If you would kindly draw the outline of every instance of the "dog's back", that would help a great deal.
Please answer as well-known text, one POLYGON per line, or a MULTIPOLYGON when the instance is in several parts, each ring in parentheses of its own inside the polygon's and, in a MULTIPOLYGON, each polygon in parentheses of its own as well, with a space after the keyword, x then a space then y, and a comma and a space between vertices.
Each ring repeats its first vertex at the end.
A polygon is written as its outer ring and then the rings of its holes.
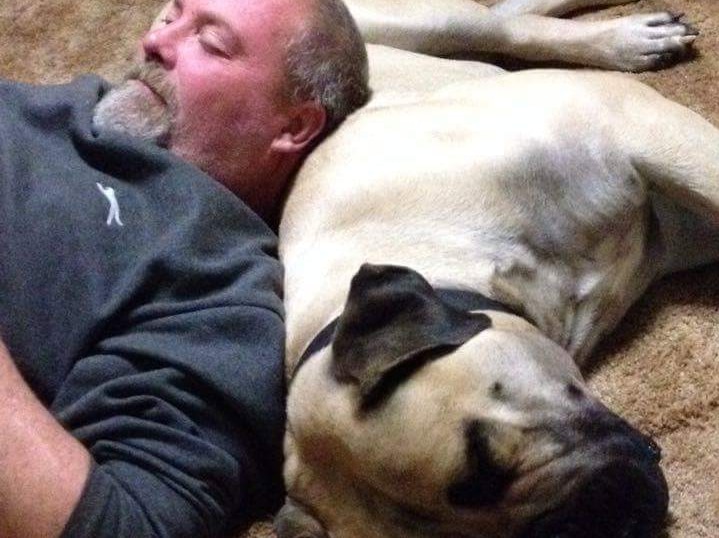
POLYGON ((553 71, 482 75, 483 65, 410 57, 401 69, 411 69, 413 60, 423 63, 423 69, 398 81, 399 92, 392 84, 391 71, 382 64, 375 95, 369 105, 351 117, 305 164, 286 204, 281 231, 281 256, 287 268, 288 357, 292 362, 321 327, 339 312, 351 277, 364 261, 412 266, 434 284, 456 286, 483 291, 525 312, 551 338, 575 352, 593 344, 599 335, 613 325, 655 274, 639 270, 645 257, 645 185, 634 181, 631 160, 614 149, 615 140, 606 141, 606 111, 625 82, 615 75, 553 71))

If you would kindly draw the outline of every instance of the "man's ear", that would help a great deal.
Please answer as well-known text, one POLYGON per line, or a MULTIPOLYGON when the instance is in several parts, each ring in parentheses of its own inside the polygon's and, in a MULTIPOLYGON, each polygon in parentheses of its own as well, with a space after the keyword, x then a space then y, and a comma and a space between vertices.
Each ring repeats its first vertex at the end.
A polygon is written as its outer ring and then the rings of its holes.
POLYGON ((325 108, 319 103, 312 101, 305 101, 296 105, 291 106, 286 124, 280 133, 273 141, 272 148, 276 151, 284 153, 298 153, 309 147, 316 138, 323 132, 327 119, 325 108))

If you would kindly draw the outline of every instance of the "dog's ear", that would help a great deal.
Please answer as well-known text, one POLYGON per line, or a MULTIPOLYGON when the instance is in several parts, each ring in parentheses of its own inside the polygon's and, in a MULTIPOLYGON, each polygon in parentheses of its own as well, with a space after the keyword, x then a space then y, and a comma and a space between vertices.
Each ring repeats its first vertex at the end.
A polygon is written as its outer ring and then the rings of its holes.
POLYGON ((442 301, 428 282, 418 273, 406 267, 364 264, 352 280, 346 306, 339 319, 333 343, 333 373, 338 381, 357 384, 365 408, 384 396, 415 370, 436 356, 451 351, 491 325, 490 319, 484 314, 472 314, 456 309, 442 301))
POLYGON ((288 497, 284 505, 277 514, 274 519, 274 524, 275 532, 278 538, 329 538, 322 525, 311 515, 299 505, 288 497))

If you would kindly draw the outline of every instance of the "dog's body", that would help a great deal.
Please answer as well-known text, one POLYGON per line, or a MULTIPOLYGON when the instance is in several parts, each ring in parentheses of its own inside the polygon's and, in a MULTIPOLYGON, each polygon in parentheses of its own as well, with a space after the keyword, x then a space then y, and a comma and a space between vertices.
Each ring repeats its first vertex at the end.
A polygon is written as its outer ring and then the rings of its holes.
MULTIPOLYGON (((693 115, 629 79, 611 74, 534 71, 496 75, 496 67, 449 63, 433 60, 431 68, 413 91, 381 91, 307 162, 294 188, 283 216, 281 256, 287 268, 288 357, 297 359, 321 327, 341 312, 351 278, 364 261, 412 266, 434 284, 476 289, 525 313, 542 331, 582 361, 603 334, 607 334, 652 280, 668 272, 714 259, 706 229, 688 213, 674 214, 668 202, 661 203, 661 227, 649 219, 649 190, 678 190, 677 184, 663 185, 655 179, 685 164, 686 133, 668 109, 693 121, 693 115), (679 225, 697 228, 691 236, 672 229, 679 225), (453 82, 435 89, 444 75, 453 82)), ((391 76, 395 50, 371 46, 373 66, 391 76)), ((683 192, 685 205, 694 193, 683 192)), ((405 56, 401 68, 412 68, 405 56)))
POLYGON ((500 537, 521 534, 534 537, 650 536, 666 510, 666 490, 650 443, 588 396, 576 366, 657 276, 717 259, 719 234, 719 131, 697 115, 624 76, 591 72, 533 71, 509 74, 486 64, 437 59, 380 46, 369 46, 373 99, 315 151, 304 165, 287 201, 280 230, 280 254, 286 269, 287 363, 290 386, 285 474, 290 502, 278 522, 280 538, 300 535, 357 538, 444 536, 500 537), (422 310, 427 302, 437 311, 455 311, 413 276, 415 270, 434 287, 477 291, 508 306, 510 313, 476 307, 486 318, 460 337, 422 310), (339 315, 331 347, 313 345, 314 338, 339 315), (406 273, 393 268, 364 268, 350 286, 352 278, 364 262, 410 267, 406 273), (582 512, 597 503, 604 506, 593 515, 582 512))

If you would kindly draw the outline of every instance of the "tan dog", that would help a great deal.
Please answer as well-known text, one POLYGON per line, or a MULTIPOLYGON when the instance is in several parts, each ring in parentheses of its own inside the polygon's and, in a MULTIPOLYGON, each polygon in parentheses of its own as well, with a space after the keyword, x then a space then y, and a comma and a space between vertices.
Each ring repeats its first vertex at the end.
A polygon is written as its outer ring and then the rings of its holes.
MULTIPOLYGON (((320 537, 347 538, 494 537, 555 538, 653 538, 667 511, 667 494, 656 445, 601 405, 588 391, 577 366, 652 281, 665 273, 717 259, 719 240, 719 131, 695 114, 624 76, 591 72, 531 71, 510 74, 483 64, 438 59, 380 46, 369 46, 373 99, 315 151, 299 174, 286 205, 280 230, 282 260, 286 268, 287 343, 289 388, 285 475, 289 501, 276 520, 279 538, 320 537)), ((509 5, 573 5, 581 2, 524 2, 509 5)))

